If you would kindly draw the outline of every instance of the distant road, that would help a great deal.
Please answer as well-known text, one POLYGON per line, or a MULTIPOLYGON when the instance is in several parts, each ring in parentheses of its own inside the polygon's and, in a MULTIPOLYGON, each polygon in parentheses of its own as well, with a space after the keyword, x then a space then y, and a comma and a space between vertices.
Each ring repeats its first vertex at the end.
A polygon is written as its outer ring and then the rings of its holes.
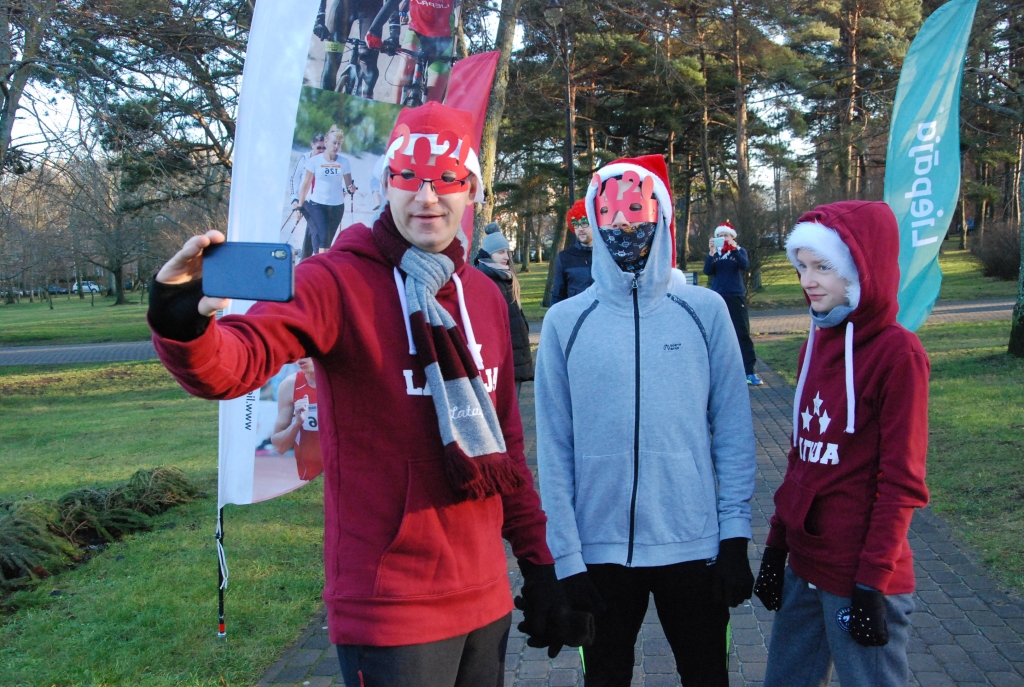
POLYGON ((152 341, 91 344, 35 346, 0 347, 0 366, 117 362, 156 359, 156 354, 152 341))
MULTIPOLYGON (((927 323, 971 322, 1010 319, 1015 303, 1014 299, 978 301, 940 301, 933 310, 927 323)), ((750 311, 750 326, 752 335, 773 336, 806 333, 809 326, 808 310, 804 309, 782 310, 750 311)), ((530 322, 530 339, 533 344, 538 344, 542 322, 530 322)))
MULTIPOLYGON (((117 362, 156 359, 156 353, 151 341, 70 345, 0 347, 0 366, 117 362)), ((1010 319, 1015 302, 1013 299, 983 301, 953 301, 941 302, 934 308, 928 323, 971 322, 1010 319)), ((769 335, 774 336, 805 332, 809 324, 807 310, 750 311, 751 333, 755 335, 769 335)), ((530 322, 530 343, 538 344, 541 328, 541 322, 530 322)))

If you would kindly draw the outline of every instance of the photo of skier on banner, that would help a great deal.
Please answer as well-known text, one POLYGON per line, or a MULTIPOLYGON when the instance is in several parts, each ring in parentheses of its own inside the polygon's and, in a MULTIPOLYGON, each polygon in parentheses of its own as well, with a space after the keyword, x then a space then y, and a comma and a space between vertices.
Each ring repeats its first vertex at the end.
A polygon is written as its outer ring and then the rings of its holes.
POLYGON ((258 390, 283 364, 312 357, 318 390, 330 389, 317 398, 317 423, 325 475, 325 599, 331 643, 336 643, 345 682, 373 686, 487 685, 500 683, 513 605, 503 539, 509 540, 525 580, 516 604, 525 616, 518 628, 553 655, 564 645, 579 646, 593 639, 593 617, 570 610, 545 539, 545 516, 525 461, 523 432, 514 385, 514 362, 505 301, 492 281, 469 265, 461 221, 470 203, 482 201, 479 160, 473 146, 472 115, 433 102, 402 111, 389 140, 381 182, 388 203, 372 226, 349 226, 329 250, 302 261, 295 271, 295 298, 289 303, 258 302, 243 315, 212 316, 229 303, 202 295, 202 250, 225 239, 217 230, 192 238, 159 270, 151 297, 149 317, 159 358, 188 392, 207 399, 232 399, 258 390))
POLYGON ((688 285, 675 265, 671 189, 664 157, 650 155, 615 161, 596 172, 586 194, 586 213, 594 229, 592 283, 582 293, 552 305, 543 322, 535 378, 538 467, 543 507, 548 517, 547 537, 558 576, 575 611, 594 613, 596 640, 582 651, 587 687, 626 687, 633 677, 635 644, 652 596, 683 685, 728 686, 728 610, 750 598, 754 581, 747 557, 756 466, 752 416, 740 350, 724 300, 709 289, 688 285))

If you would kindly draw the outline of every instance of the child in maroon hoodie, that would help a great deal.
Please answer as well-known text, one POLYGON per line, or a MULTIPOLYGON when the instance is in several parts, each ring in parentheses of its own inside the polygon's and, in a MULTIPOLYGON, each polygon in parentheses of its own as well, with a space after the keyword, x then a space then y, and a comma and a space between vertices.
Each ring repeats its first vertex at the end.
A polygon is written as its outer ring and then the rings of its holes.
POLYGON ((896 323, 899 240, 897 221, 886 203, 847 201, 817 208, 801 217, 785 246, 811 306, 811 331, 800 355, 800 374, 794 402, 793 435, 786 476, 775 495, 775 508, 755 592, 767 609, 776 611, 764 687, 827 684, 834 663, 842 686, 907 685, 909 672, 906 650, 914 584, 912 553, 907 537, 913 510, 928 504, 925 476, 929 360, 917 337, 896 323))

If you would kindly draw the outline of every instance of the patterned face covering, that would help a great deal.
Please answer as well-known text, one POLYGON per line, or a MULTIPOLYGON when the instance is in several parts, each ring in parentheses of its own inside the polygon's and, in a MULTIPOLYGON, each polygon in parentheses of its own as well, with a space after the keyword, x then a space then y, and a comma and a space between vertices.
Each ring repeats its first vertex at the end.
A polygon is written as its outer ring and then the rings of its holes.
POLYGON ((617 265, 625 272, 636 274, 642 271, 646 265, 657 226, 657 222, 643 222, 632 225, 629 229, 616 229, 599 227, 599 231, 617 265))

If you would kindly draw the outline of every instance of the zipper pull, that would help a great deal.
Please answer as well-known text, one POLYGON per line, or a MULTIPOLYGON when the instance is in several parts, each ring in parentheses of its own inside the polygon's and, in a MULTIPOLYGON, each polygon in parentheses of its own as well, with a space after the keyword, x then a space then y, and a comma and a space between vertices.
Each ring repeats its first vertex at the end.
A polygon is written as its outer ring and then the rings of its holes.
POLYGON ((638 290, 638 277, 635 273, 633 276, 631 287, 631 291, 635 292, 636 291, 638 290))

